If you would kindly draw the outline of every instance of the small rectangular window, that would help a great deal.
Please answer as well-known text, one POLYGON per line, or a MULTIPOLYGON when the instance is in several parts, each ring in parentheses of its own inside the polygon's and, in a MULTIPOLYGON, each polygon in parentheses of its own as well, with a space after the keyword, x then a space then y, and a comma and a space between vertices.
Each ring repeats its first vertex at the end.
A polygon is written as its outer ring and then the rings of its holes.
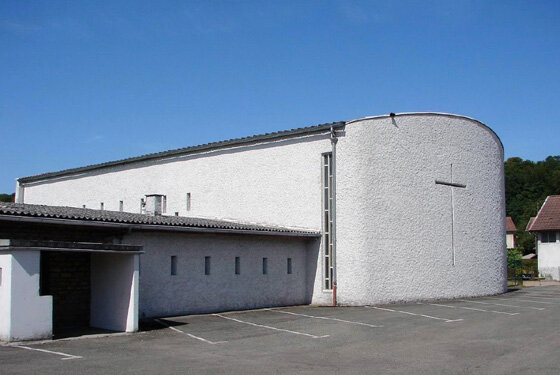
POLYGON ((287 274, 292 274, 292 258, 287 258, 287 274))
POLYGON ((268 258, 264 257, 262 261, 262 272, 265 276, 268 272, 268 258))
POLYGON ((177 275, 177 257, 175 256, 171 256, 171 275, 177 275))
POLYGON ((240 257, 235 257, 235 274, 238 275, 240 274, 240 257))
POLYGON ((167 211, 167 197, 168 196, 164 195, 162 197, 162 213, 166 213, 167 211))
POLYGON ((205 256, 204 271, 205 275, 210 275, 210 265, 211 257, 209 256, 205 256))
POLYGON ((189 211, 191 210, 191 194, 190 192, 186 194, 186 210, 189 211))
POLYGON ((0 266, 0 287, 2 284, 2 269, 0 266))
POLYGON ((123 212, 124 208, 124 203, 121 199, 119 202, 119 211, 122 212, 123 212))
POLYGON ((556 232, 543 232, 541 236, 541 242, 545 243, 549 243, 556 242, 556 232))

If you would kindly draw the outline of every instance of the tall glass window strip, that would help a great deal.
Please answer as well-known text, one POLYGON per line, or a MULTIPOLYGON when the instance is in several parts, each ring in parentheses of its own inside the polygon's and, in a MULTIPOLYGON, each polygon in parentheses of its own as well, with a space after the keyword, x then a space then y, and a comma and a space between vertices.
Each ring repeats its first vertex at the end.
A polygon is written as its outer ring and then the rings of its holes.
POLYGON ((323 267, 324 289, 331 290, 333 287, 333 237, 332 239, 333 225, 332 211, 333 201, 333 176, 332 153, 323 154, 322 172, 323 176, 323 240, 324 248, 323 267))

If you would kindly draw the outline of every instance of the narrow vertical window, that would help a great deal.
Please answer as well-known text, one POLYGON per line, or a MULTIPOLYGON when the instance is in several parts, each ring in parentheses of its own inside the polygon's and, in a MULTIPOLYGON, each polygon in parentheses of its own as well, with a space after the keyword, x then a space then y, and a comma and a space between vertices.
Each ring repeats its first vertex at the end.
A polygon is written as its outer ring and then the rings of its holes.
POLYGON ((0 266, 0 287, 2 284, 2 269, 0 266))
POLYGON ((205 256, 204 271, 205 275, 210 275, 210 265, 211 257, 209 256, 205 256))
POLYGON ((162 213, 166 213, 167 209, 167 197, 168 196, 164 195, 162 197, 162 213))
POLYGON ((144 213, 145 209, 145 202, 144 198, 141 198, 140 201, 140 213, 144 213))
POLYGON ((104 210, 104 202, 101 202, 100 205, 100 210, 104 210))
POLYGON ((235 257, 235 274, 238 275, 240 274, 240 257, 235 257))
POLYGON ((333 178, 332 153, 325 153, 323 156, 322 170, 323 180, 323 246, 324 250, 323 261, 323 273, 324 289, 331 290, 333 286, 333 240, 332 235, 333 223, 332 216, 333 194, 332 186, 333 178))
POLYGON ((175 256, 171 256, 171 275, 177 275, 177 257, 175 256))
POLYGON ((191 210, 191 194, 190 192, 186 194, 186 210, 189 211, 191 210))
POLYGON ((292 274, 292 258, 287 258, 287 274, 292 274))
POLYGON ((122 212, 123 212, 124 208, 124 203, 121 199, 119 202, 119 211, 122 212))
POLYGON ((268 272, 268 258, 264 257, 262 260, 262 271, 263 275, 266 275, 268 272))

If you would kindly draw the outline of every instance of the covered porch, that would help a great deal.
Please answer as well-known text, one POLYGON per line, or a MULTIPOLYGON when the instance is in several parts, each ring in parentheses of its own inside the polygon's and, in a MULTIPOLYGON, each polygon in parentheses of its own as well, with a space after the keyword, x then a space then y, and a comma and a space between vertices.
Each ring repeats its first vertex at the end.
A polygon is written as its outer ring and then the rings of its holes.
POLYGON ((72 330, 85 331, 92 328, 114 331, 134 332, 138 327, 138 312, 139 256, 143 247, 118 244, 104 243, 17 239, 5 239, 0 241, 0 339, 4 341, 13 341, 51 338, 72 330))

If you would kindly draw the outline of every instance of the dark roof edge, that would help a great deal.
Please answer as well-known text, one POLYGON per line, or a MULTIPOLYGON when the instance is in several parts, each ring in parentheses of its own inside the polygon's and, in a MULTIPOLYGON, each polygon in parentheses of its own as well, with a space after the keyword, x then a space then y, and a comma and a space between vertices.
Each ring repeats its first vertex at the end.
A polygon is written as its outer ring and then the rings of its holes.
POLYGON ((207 151, 265 142, 291 138, 330 131, 331 127, 338 128, 344 127, 346 123, 343 120, 338 122, 328 123, 312 126, 245 137, 215 142, 149 154, 107 162, 53 172, 46 173, 18 178, 17 181, 21 184, 76 174, 93 170, 150 160, 187 155, 207 151))
MULTIPOLYGON (((494 130, 487 125, 480 121, 471 117, 467 116, 449 113, 441 112, 403 112, 401 113, 396 113, 395 116, 439 116, 455 118, 459 118, 469 120, 478 124, 490 132, 497 141, 500 146, 503 154, 504 150, 504 146, 500 138, 494 130)), ((391 117, 390 113, 385 115, 372 116, 351 120, 346 122, 346 124, 367 120, 374 119, 379 119, 391 117)))
POLYGON ((56 224, 82 226, 101 227, 119 229, 149 231, 193 232, 198 233, 237 234, 246 234, 266 236, 278 236, 302 238, 300 237, 315 238, 322 236, 319 232, 307 232, 295 230, 284 231, 278 230, 236 229, 205 227, 169 226, 170 225, 152 224, 122 223, 93 220, 73 219, 59 218, 0 214, 0 221, 28 222, 33 223, 56 224))

